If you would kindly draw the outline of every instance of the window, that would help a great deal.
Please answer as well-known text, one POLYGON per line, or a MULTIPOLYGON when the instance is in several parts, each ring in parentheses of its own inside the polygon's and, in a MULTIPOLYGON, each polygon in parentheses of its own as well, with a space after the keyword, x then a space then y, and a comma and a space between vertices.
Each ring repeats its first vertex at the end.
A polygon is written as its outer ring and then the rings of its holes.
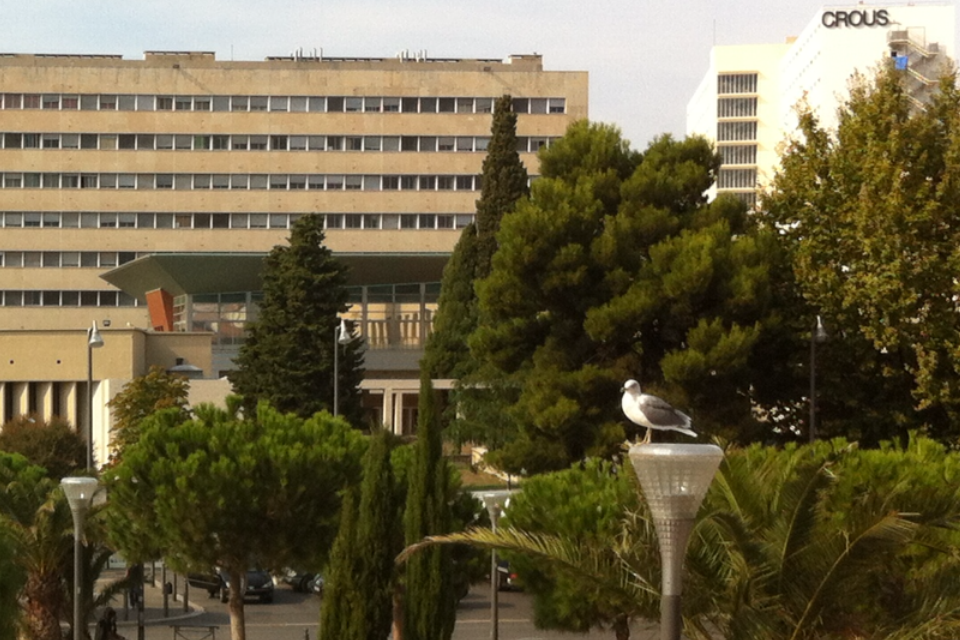
POLYGON ((51 267, 55 269, 60 267, 60 251, 43 251, 43 267, 51 267))
POLYGON ((173 98, 169 96, 156 96, 156 110, 173 110, 173 98))
POLYGON ((40 95, 36 94, 25 94, 23 97, 23 109, 39 109, 41 105, 41 100, 40 95))
POLYGON ((38 228, 41 226, 41 222, 42 218, 40 212, 25 212, 23 215, 23 226, 26 228, 38 228))
POLYGON ((400 147, 400 136, 386 136, 382 138, 382 151, 386 151, 388 152, 395 151, 399 151, 400 147))
POLYGON ((99 224, 100 228, 117 228, 117 214, 104 212, 100 214, 99 219, 99 224))
POLYGON ((194 150, 210 150, 210 136, 204 135, 198 135, 194 136, 193 145, 194 150))
POLYGON ((40 148, 41 144, 41 138, 40 134, 30 133, 24 133, 23 136, 23 148, 40 148))
POLYGON ((414 136, 401 136, 401 150, 406 152, 407 151, 412 151, 414 152, 418 150, 418 137, 414 136))
POLYGON ((178 150, 192 150, 192 136, 179 134, 174 136, 175 148, 178 150))
POLYGON ((289 175, 289 189, 294 190, 299 190, 306 189, 306 175, 289 175))
POLYGON ((249 101, 248 97, 244 96, 235 96, 231 98, 231 111, 248 111, 249 101))
POLYGON ((284 112, 288 111, 288 105, 289 101, 287 96, 272 96, 269 101, 270 111, 277 111, 284 112))
POLYGON ((437 186, 438 190, 453 190, 455 185, 454 176, 437 176, 437 186))
POLYGON ((350 229, 358 229, 362 228, 363 216, 358 214, 348 214, 344 216, 345 228, 350 229))
POLYGON ((76 174, 63 174, 61 177, 61 187, 66 189, 67 188, 78 188, 80 176, 76 174))
POLYGON ((309 112, 324 112, 327 110, 327 106, 326 99, 322 97, 309 97, 308 102, 309 112))
POLYGON ((514 98, 512 103, 513 111, 518 114, 524 114, 528 113, 529 109, 529 100, 525 98, 514 98))
POLYGON ((326 147, 326 136, 308 136, 308 144, 309 150, 314 151, 323 151, 326 147))
POLYGON ((250 111, 266 111, 268 107, 268 98, 265 96, 250 96, 250 111))
POLYGON ((359 137, 348 136, 345 140, 345 149, 348 151, 361 151, 363 147, 363 138, 359 137))
POLYGON ((362 176, 356 175, 350 175, 345 177, 345 188, 348 190, 361 190, 362 186, 362 176))
POLYGON ((747 165, 756 164, 756 153, 757 149, 756 145, 732 145, 728 146, 720 146, 719 149, 721 156, 723 165, 747 165))
POLYGON ((3 96, 4 108, 7 109, 18 109, 22 108, 22 94, 6 94, 3 96))
POLYGON ((422 152, 433 152, 437 150, 437 138, 429 136, 421 136, 419 142, 419 150, 422 152))
POLYGON ((161 150, 169 150, 173 149, 174 145, 174 136, 170 134, 158 134, 156 137, 156 149, 161 150))
POLYGON ((718 94, 746 94, 757 93, 757 74, 724 74, 718 75, 718 94))
POLYGON ((456 98, 439 98, 438 101, 439 112, 444 113, 454 113, 456 110, 456 98))
POLYGON ((383 97, 383 112, 399 112, 400 110, 401 102, 400 98, 392 97, 383 97))
POLYGON ((455 147, 455 137, 438 137, 437 140, 437 151, 453 151, 455 147))
POLYGON ((98 138, 97 134, 80 134, 80 149, 98 149, 98 138))
POLYGON ((175 109, 178 111, 188 111, 192 110, 193 104, 193 100, 192 96, 176 96, 174 100, 175 104, 175 109))
POLYGON ((456 150, 459 152, 473 152, 473 137, 457 137, 456 142, 456 150))
POLYGON ((456 107, 457 113, 473 113, 473 108, 474 102, 473 98, 458 98, 456 107))
POLYGON ((136 98, 137 106, 137 110, 142 111, 151 111, 155 109, 155 96, 149 95, 138 95, 136 98))
POLYGON ((718 107, 717 114, 718 118, 732 118, 755 117, 757 114, 757 97, 748 97, 746 98, 722 98, 718 99, 718 107))
POLYGON ((151 134, 139 134, 136 136, 137 140, 137 148, 141 150, 150 150, 154 149, 155 145, 155 136, 151 134))
POLYGON ((363 105, 363 99, 358 97, 346 97, 344 100, 344 110, 347 112, 361 112, 363 105))
POLYGON ((83 188, 94 189, 98 187, 98 174, 82 174, 80 178, 80 187, 83 188))
POLYGON ((547 99, 543 98, 531 98, 530 101, 530 114, 547 114, 547 99))
POLYGON ((409 175, 400 176, 400 190, 416 190, 417 186, 417 176, 409 175))
POLYGON ((230 136, 226 135, 212 135, 211 138, 211 146, 213 150, 230 150, 230 136))
POLYGON ((284 174, 271 174, 269 177, 269 188, 272 190, 276 189, 281 190, 287 189, 288 181, 288 176, 284 174))
POLYGON ((400 185, 400 176, 397 176, 383 176, 381 182, 381 188, 384 190, 395 190, 399 189, 400 185))
POLYGON ((9 149, 20 148, 22 147, 22 134, 18 133, 5 133, 3 139, 4 147, 9 149))
POLYGON ((211 101, 209 97, 203 96, 205 97, 194 97, 194 111, 211 111, 211 101))
POLYGON ((136 96, 130 95, 122 95, 118 97, 118 106, 119 110, 124 110, 131 111, 136 110, 136 96))
POLYGON ((193 189, 209 189, 211 185, 211 176, 208 174, 197 174, 193 176, 193 189))
POLYGON ((418 216, 414 214, 401 214, 400 219, 400 229, 417 229, 417 224, 418 216))
POLYGON ((407 113, 417 113, 419 109, 418 108, 418 99, 414 97, 410 98, 405 97, 401 99, 401 108, 402 112, 407 113))
POLYGON ((552 114, 561 114, 565 113, 565 98, 550 98, 548 101, 548 112, 552 114))
POLYGON ((717 137, 718 141, 737 141, 756 140, 757 128, 757 121, 748 121, 746 122, 718 122, 718 133, 717 137))
POLYGON ((437 98, 420 98, 420 113, 437 113, 437 98))
POLYGON ((475 107, 476 113, 492 113, 493 109, 493 98, 476 98, 475 103, 475 107))
POLYGON ((60 98, 59 94, 55 94, 49 95, 50 94, 42 96, 42 109, 51 109, 58 110, 60 107, 60 98))
POLYGON ((79 148, 80 144, 80 136, 77 134, 63 134, 61 137, 61 144, 63 148, 68 149, 74 149, 79 148))
POLYGON ((290 98, 290 112, 306 112, 308 102, 306 97, 302 96, 295 96, 290 98))
POLYGON ((307 150, 307 136, 289 136, 289 150, 307 150))
POLYGON ((456 190, 473 190, 473 176, 456 176, 456 190))
POLYGON ((230 176, 231 189, 247 189, 249 184, 249 176, 245 174, 234 174, 230 176))
POLYGON ((212 185, 213 189, 230 189, 230 176, 227 174, 214 174, 212 177, 212 185))
POLYGON ((436 176, 420 176, 419 181, 419 190, 434 190, 436 185, 436 176))
POLYGON ((754 189, 756 186, 756 169, 727 169, 721 168, 718 178, 718 188, 723 189, 754 189))
POLYGON ((343 189, 343 183, 344 177, 341 175, 327 175, 326 178, 326 190, 339 190, 343 189))
POLYGON ((250 137, 250 144, 249 146, 250 150, 266 150, 268 142, 268 136, 264 135, 255 135, 250 137))
POLYGON ((249 137, 242 135, 235 135, 231 137, 232 148, 235 150, 247 150, 249 147, 249 137))
POLYGON ((4 188, 19 188, 23 186, 23 181, 22 174, 16 173, 5 173, 3 179, 3 184, 4 188))
POLYGON ((270 136, 270 148, 273 150, 288 150, 288 140, 287 136, 278 135, 270 136))
POLYGON ((380 176, 374 175, 363 176, 363 190, 370 191, 375 191, 380 190, 380 176))
POLYGON ((226 96, 214 96, 212 99, 212 103, 213 111, 225 112, 230 110, 230 98, 226 96))
POLYGON ((363 99, 364 106, 363 109, 366 112, 381 112, 382 108, 382 97, 367 97, 363 99))
POLYGON ((131 134, 120 134, 118 137, 118 148, 122 150, 132 150, 136 148, 136 136, 131 134))
POLYGON ((118 174, 117 179, 118 188, 123 189, 131 189, 135 188, 135 174, 118 174))
POLYGON ((257 229, 255 228, 263 229, 267 228, 268 224, 268 218, 267 214, 250 214, 249 220, 251 229, 257 229))
POLYGON ((117 106, 117 96, 113 95, 101 95, 99 101, 99 110, 115 110, 117 106))

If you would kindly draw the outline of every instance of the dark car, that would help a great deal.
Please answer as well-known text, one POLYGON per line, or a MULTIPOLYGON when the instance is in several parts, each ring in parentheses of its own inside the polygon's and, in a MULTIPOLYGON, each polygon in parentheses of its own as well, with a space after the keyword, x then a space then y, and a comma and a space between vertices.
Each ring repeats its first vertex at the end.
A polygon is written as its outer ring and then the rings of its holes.
POLYGON ((206 590, 211 598, 216 597, 220 594, 223 585, 222 580, 218 572, 213 570, 208 573, 189 573, 187 576, 187 581, 190 586, 199 589, 206 590))
MULTIPOLYGON (((274 593, 274 584, 272 576, 268 571, 258 568, 252 568, 247 570, 244 581, 245 587, 244 598, 257 598, 264 603, 269 603, 273 601, 274 593)), ((230 575, 222 569, 219 573, 222 584, 220 591, 220 598, 221 602, 227 602, 229 599, 229 589, 230 575)))

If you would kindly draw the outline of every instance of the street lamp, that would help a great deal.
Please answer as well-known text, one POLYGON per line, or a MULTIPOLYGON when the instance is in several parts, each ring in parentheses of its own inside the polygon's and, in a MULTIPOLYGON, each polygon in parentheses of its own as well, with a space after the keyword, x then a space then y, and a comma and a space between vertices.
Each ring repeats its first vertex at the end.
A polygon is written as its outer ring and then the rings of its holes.
POLYGON ((810 410, 808 431, 809 441, 811 444, 815 441, 817 432, 816 427, 816 356, 817 344, 823 343, 828 339, 828 335, 823 325, 821 316, 817 314, 815 327, 811 333, 810 340, 810 386, 809 409, 810 410))
POLYGON ((642 488, 653 517, 659 543, 662 566, 661 621, 661 640, 679 640, 682 624, 680 603, 682 591, 682 567, 688 541, 694 525, 697 512, 723 457, 722 450, 715 445, 681 444, 633 444, 629 451, 629 456, 642 488))
MULTIPOLYGON (((515 491, 511 490, 502 490, 485 493, 482 497, 483 502, 489 513, 493 533, 497 533, 497 524, 501 513, 509 498, 515 491)), ((498 640, 498 565, 496 549, 491 549, 491 627, 490 640, 498 640)))
POLYGON ((74 529, 74 621, 73 626, 74 640, 82 640, 84 634, 81 633, 83 622, 81 618, 81 605, 83 601, 82 586, 82 555, 81 542, 85 516, 98 485, 97 479, 92 477, 66 477, 61 480, 61 486, 67 498, 72 514, 74 529))
POLYGON ((338 417, 339 411, 339 356, 340 346, 348 344, 353 338, 344 318, 340 318, 340 324, 334 328, 334 379, 333 388, 334 392, 333 405, 333 415, 338 417))
POLYGON ((93 431, 93 362, 92 355, 93 349, 103 347, 104 341, 98 329, 96 321, 93 321, 91 328, 87 332, 87 388, 86 443, 87 447, 86 464, 87 471, 92 471, 93 467, 93 441, 92 437, 93 431))

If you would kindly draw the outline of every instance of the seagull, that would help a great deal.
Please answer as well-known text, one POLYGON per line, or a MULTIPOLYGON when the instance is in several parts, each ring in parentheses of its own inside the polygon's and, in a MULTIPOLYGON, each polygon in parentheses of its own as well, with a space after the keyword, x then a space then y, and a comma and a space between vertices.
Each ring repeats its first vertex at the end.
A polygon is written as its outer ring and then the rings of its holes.
POLYGON ((641 444, 650 444, 653 429, 677 431, 691 437, 698 436, 691 428, 691 419, 685 414, 674 408, 666 401, 653 395, 642 393, 638 381, 630 379, 626 382, 621 390, 623 394, 621 401, 622 410, 628 419, 636 424, 647 428, 646 436, 641 444))

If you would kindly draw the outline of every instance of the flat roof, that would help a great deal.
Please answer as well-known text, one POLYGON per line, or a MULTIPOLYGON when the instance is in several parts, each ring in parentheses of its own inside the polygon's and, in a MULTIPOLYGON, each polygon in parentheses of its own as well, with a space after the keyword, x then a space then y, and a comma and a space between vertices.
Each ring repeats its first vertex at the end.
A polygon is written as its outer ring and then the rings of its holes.
MULTIPOLYGON (((251 291, 262 291, 262 266, 267 253, 210 253, 193 252, 154 254, 142 257, 101 274, 102 279, 128 294, 143 301, 148 291, 162 289, 173 295, 251 291)), ((408 284, 440 281, 443 269, 449 258, 449 253, 338 253, 333 256, 348 266, 348 286, 399 284, 408 284)))

